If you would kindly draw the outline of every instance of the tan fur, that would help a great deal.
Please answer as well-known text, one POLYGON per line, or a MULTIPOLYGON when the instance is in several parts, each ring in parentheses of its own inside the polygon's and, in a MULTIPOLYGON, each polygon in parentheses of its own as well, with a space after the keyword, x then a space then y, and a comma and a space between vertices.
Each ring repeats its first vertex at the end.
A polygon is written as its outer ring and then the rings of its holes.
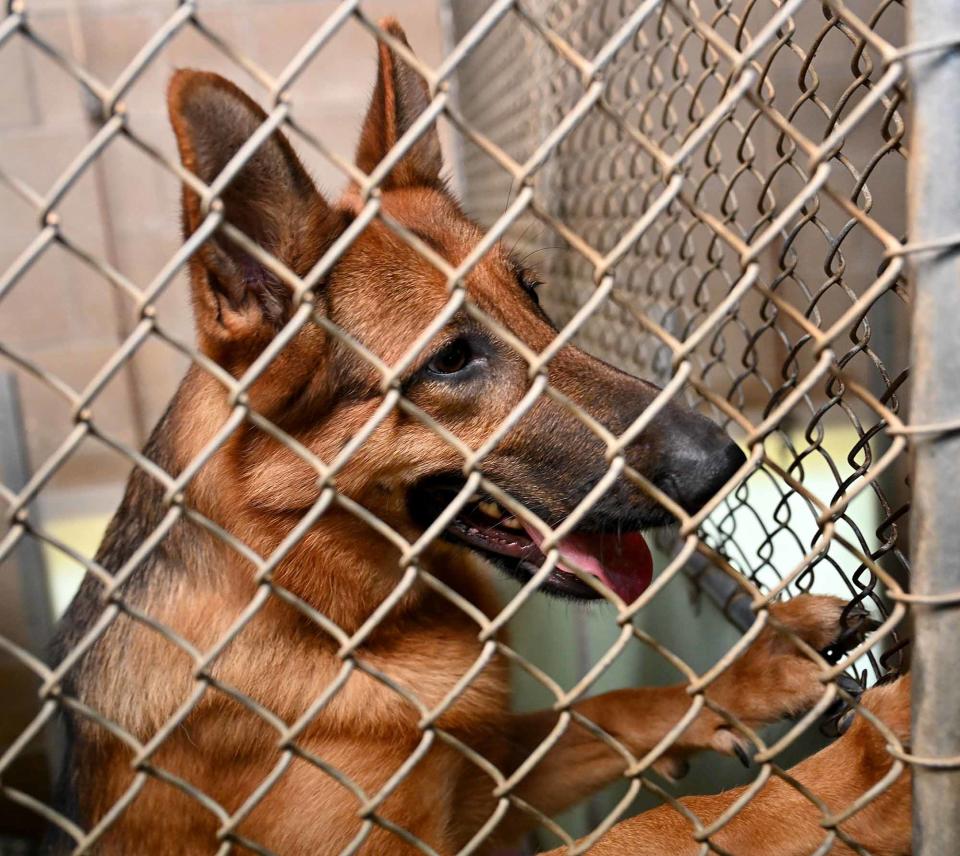
MULTIPOLYGON (((139 789, 100 842, 99 853, 209 853, 218 849, 218 819, 179 785, 185 781, 233 814, 269 776, 273 786, 232 832, 279 853, 325 854, 339 852, 363 829, 356 795, 321 767, 330 764, 372 797, 419 746, 424 755, 375 811, 445 854, 462 848, 496 808, 493 779, 438 736, 424 738, 422 712, 436 709, 484 653, 475 620, 417 579, 351 656, 309 616, 320 613, 350 635, 358 631, 404 577, 397 545, 334 502, 270 573, 274 591, 204 671, 169 633, 203 657, 234 629, 258 592, 255 563, 194 520, 174 524, 146 571, 120 591, 126 605, 168 630, 168 636, 125 614, 109 628, 77 671, 77 696, 145 744, 201 685, 203 695, 146 762, 154 773, 140 789, 130 747, 85 717, 78 717, 73 768, 83 823, 94 825, 133 786, 139 789)), ((349 247, 317 290, 317 309, 389 365, 402 357, 449 298, 444 277, 378 220, 349 247)), ((323 462, 332 462, 382 404, 378 372, 312 322, 302 328, 249 389, 250 404, 323 462)), ((264 558, 272 556, 322 494, 316 470, 293 450, 250 424, 243 424, 206 462, 187 488, 186 505, 264 558)), ((223 194, 225 216, 300 275, 306 275, 361 205, 356 187, 334 206, 316 192, 286 139, 276 132, 223 194)), ((190 260, 199 348, 238 378, 292 315, 288 289, 220 235, 190 260)), ((422 534, 405 503, 406 492, 423 477, 461 469, 464 459, 428 427, 395 408, 335 476, 336 488, 412 542, 422 534)), ((532 485, 545 514, 560 519, 571 510, 544 479, 568 461, 574 485, 604 468, 603 444, 552 400, 541 398, 482 463, 491 479, 532 485)), ((507 662, 495 655, 434 721, 437 728, 480 753, 506 775, 515 770, 556 726, 557 712, 510 713, 507 662)), ((823 692, 814 665, 771 626, 708 690, 709 697, 754 727, 809 708, 823 692)), ((264 115, 247 96, 215 75, 180 71, 170 85, 170 111, 183 163, 205 181, 212 181, 264 115)), ((440 179, 439 143, 433 129, 392 170, 382 188, 382 211, 417 232, 454 266, 464 259, 483 235, 446 192, 440 179)), ((561 811, 622 775, 624 760, 574 723, 514 792, 549 815, 561 811)), ((409 399, 473 449, 482 445, 528 390, 528 365, 506 347, 499 355, 496 395, 468 396, 435 381, 408 386, 409 399)), ((568 345, 550 362, 550 383, 615 432, 625 431, 657 391, 568 345)), ((624 690, 580 702, 575 708, 641 756, 657 744, 692 704, 683 686, 624 690)), ((192 367, 157 435, 160 463, 178 474, 208 446, 232 411, 227 392, 217 380, 192 367)), ((379 78, 358 150, 358 164, 371 172, 427 101, 424 82, 381 44, 379 78)), ((557 333, 517 281, 517 271, 498 246, 465 279, 471 300, 536 352, 546 347, 557 333)), ((876 780, 886 763, 864 726, 860 726, 796 771, 839 807, 876 780)), ((816 817, 774 781, 717 839, 737 854, 801 853, 784 839, 764 844, 771 818, 789 817, 804 845, 820 834, 816 817)), ((437 541, 422 553, 419 566, 492 617, 498 609, 484 564, 465 549, 437 541)), ((620 825, 596 848, 598 853, 684 853, 694 847, 685 823, 663 810, 620 825)), ((774 607, 774 619, 820 649, 839 633, 840 601, 806 596, 774 607)), ((126 561, 140 515, 156 511, 158 500, 143 476, 135 476, 100 554, 113 572, 126 561)), ((699 749, 733 752, 738 739, 719 716, 705 709, 657 764, 668 775, 699 749)), ((655 471, 692 419, 673 405, 629 452, 637 471, 655 471)), ((899 804, 884 798, 885 822, 850 821, 882 853, 904 853, 909 803, 898 783, 899 804)), ((482 852, 516 840, 535 824, 525 812, 509 811, 482 852)), ((360 851, 371 854, 416 852, 390 832, 374 826, 360 851)), ((184 227, 188 236, 204 222, 198 196, 184 188, 184 227)), ((869 696, 883 717, 906 696, 903 683, 869 696)), ((624 506, 649 502, 640 489, 623 482, 613 498, 624 506)), ((63 638, 71 645, 83 632, 78 604, 68 617, 63 638)), ((735 793, 690 803, 714 817, 735 793)), ((416 358, 415 373, 450 333, 444 330, 416 358)), ((395 21, 384 24, 402 40, 395 21)))
MULTIPOLYGON (((818 824, 824 815, 798 788, 775 776, 709 840, 726 851, 747 856, 799 856, 815 852, 826 840, 827 830, 818 824)), ((824 803, 828 812, 840 812, 891 771, 892 762, 883 735, 864 717, 859 715, 843 738, 790 770, 789 775, 824 803)), ((875 856, 904 856, 911 853, 911 777, 908 767, 874 800, 839 826, 840 831, 875 856)), ((692 856, 700 852, 687 819, 670 807, 661 807, 617 826, 589 851, 600 856, 659 856, 667 852, 680 856, 692 856)), ((902 742, 908 742, 910 729, 910 680, 907 676, 890 685, 873 689, 864 696, 864 705, 887 725, 902 742)), ((745 789, 741 787, 715 796, 685 798, 682 802, 706 825, 718 818, 745 789)), ((857 852, 838 837, 829 853, 844 856, 857 852)), ((555 850, 551 856, 559 856, 564 850, 555 850)))

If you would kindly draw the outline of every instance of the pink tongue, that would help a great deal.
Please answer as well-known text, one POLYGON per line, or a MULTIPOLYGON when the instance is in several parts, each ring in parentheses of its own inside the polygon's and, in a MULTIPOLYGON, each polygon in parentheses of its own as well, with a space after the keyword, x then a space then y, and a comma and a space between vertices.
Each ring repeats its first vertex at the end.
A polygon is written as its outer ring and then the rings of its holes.
MULTIPOLYGON (((643 536, 637 532, 628 532, 620 534, 608 533, 601 534, 573 533, 562 540, 559 544, 561 555, 576 563, 580 569, 597 577, 629 604, 642 594, 651 582, 653 570, 652 556, 643 536)), ((539 549, 544 539, 536 530, 524 524, 524 529, 539 549)), ((571 572, 571 568, 565 565, 561 559, 556 565, 562 570, 571 572)))

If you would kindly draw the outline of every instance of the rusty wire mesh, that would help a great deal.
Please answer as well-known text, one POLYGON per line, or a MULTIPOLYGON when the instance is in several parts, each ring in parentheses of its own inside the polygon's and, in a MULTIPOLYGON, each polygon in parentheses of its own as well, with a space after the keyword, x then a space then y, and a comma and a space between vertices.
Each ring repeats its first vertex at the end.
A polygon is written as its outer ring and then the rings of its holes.
MULTIPOLYGON (((0 776, 64 707, 101 725, 130 746, 136 775, 125 794, 94 828, 82 828, 35 796, 4 783, 3 795, 41 815, 73 840, 75 852, 89 852, 151 777, 162 777, 216 815, 223 854, 238 844, 260 852, 237 828, 297 757, 318 765, 347 789, 358 804, 359 832, 345 852, 358 852, 373 829, 381 826, 426 853, 430 848, 377 811, 434 743, 445 742, 489 774, 497 808, 462 852, 476 851, 516 799, 510 792, 533 762, 506 776, 436 723, 457 692, 433 709, 364 659, 363 644, 377 624, 415 584, 426 583, 477 623, 479 659, 457 693, 496 655, 521 666, 553 694, 565 728, 573 701, 583 698, 620 650, 639 644, 684 670, 697 713, 707 685, 747 647, 750 633, 703 676, 635 625, 636 618, 697 553, 730 572, 756 613, 755 636, 781 593, 809 590, 826 577, 842 582, 851 606, 866 603, 879 623, 867 642, 823 665, 824 693, 819 704, 772 746, 758 742, 761 777, 781 774, 775 759, 841 694, 833 679, 867 655, 873 672, 866 684, 901 667, 902 650, 893 631, 906 612, 901 596, 907 580, 900 402, 905 377, 899 345, 905 313, 903 193, 905 152, 903 6, 894 0, 857 3, 536 0, 452 3, 454 42, 439 68, 428 67, 381 31, 359 2, 347 0, 295 51, 281 75, 269 75, 205 21, 201 2, 181 2, 116 80, 103 82, 32 29, 28 5, 11 1, 0 29, 0 46, 25 41, 60 65, 100 110, 99 130, 52 187, 36 189, 11 173, 0 180, 37 210, 37 236, 0 280, 0 304, 33 263, 55 244, 93 268, 138 309, 139 321, 110 361, 79 391, 0 341, 0 354, 66 400, 75 427, 20 491, 1 488, 10 526, 0 545, 0 560, 29 538, 68 552, 102 585, 103 615, 63 662, 49 663, 0 636, 0 645, 40 682, 41 712, 0 758, 0 776), (675 395, 721 420, 749 452, 749 467, 695 516, 682 513, 674 557, 635 604, 625 604, 609 591, 619 629, 612 648, 572 687, 564 690, 496 635, 555 567, 559 537, 573 529, 608 483, 622 474, 666 504, 676 506, 625 463, 623 447, 675 395), (252 139, 247 156, 278 127, 330 159, 362 189, 363 210, 307 277, 298 277, 224 220, 218 196, 244 163, 236 159, 210 188, 133 132, 123 98, 173 35, 190 27, 264 84, 272 97, 268 120, 252 139), (412 543, 335 488, 336 474, 383 420, 396 409, 432 428, 461 454, 467 482, 446 520, 479 488, 543 530, 547 563, 492 620, 417 563, 436 530, 412 543), (216 686, 274 728, 281 751, 273 770, 234 812, 152 762, 157 746, 184 723, 214 681, 211 665, 251 618, 277 597, 338 641, 342 670, 297 723, 286 723, 233 687, 216 686), (624 436, 614 436, 562 399, 607 445, 610 471, 559 530, 552 531, 483 476, 483 458, 541 395, 562 398, 549 384, 549 359, 568 340, 665 386, 657 401, 624 436), (287 94, 290 86, 349 18, 385 39, 428 80, 434 98, 428 111, 373 174, 365 176, 296 122, 287 94), (202 196, 206 220, 151 283, 135 283, 72 240, 59 223, 57 208, 112 140, 122 136, 202 196), (220 229, 294 290, 297 310, 251 370, 238 380, 168 331, 155 304, 201 243, 220 229), (357 234, 378 217, 445 274, 450 301, 399 365, 388 365, 314 311, 311 291, 357 234), (215 377, 230 394, 231 412, 212 445, 178 475, 165 472, 140 452, 103 432, 91 415, 91 403, 149 339, 161 339, 215 377), (307 323, 317 323, 376 368, 382 377, 383 403, 335 460, 323 461, 248 406, 244 391, 307 323), (514 348, 529 363, 530 390, 508 421, 479 449, 468 448, 403 396, 397 378, 448 318, 460 308, 514 348), (93 437, 122 455, 162 485, 167 514, 123 568, 105 568, 31 523, 29 506, 82 441, 93 437), (322 495, 274 555, 260 556, 185 501, 190 480, 242 423, 252 424, 301 456, 316 472, 322 495), (219 645, 202 652, 124 599, 123 584, 181 518, 205 528, 256 567, 257 594, 219 645), (120 614, 145 623, 192 659, 197 681, 179 711, 145 742, 61 691, 66 675, 120 614), (271 573, 313 523, 336 504, 395 544, 403 574, 394 592, 356 632, 348 633, 274 581, 271 573), (341 770, 297 745, 298 736, 353 672, 363 672, 405 698, 421 715, 422 740, 381 793, 366 793, 341 770), (424 129, 441 116, 458 138, 465 203, 489 231, 474 253, 456 268, 380 210, 379 183, 424 129), (504 235, 536 258, 548 284, 543 296, 561 331, 547 352, 536 354, 468 299, 462 282, 485 251, 504 235), (829 468, 833 492, 825 501, 804 483, 814 461, 829 468), (876 532, 865 531, 850 506, 863 493, 880 509, 876 532), (842 427, 853 440, 839 455, 829 438, 842 427), (786 568, 773 557, 784 541, 796 556, 786 568), (742 539, 746 519, 761 531, 760 539, 742 539), (756 497, 774 491, 773 508, 758 508, 756 497)), ((658 753, 639 760, 608 734, 594 733, 630 760, 628 793, 579 846, 548 817, 540 820, 581 853, 615 823, 642 787, 680 805, 646 773, 658 753)), ((827 846, 839 834, 836 825, 875 793, 824 822, 827 846)), ((560 728, 534 754, 548 753, 560 728)), ((699 563, 694 579, 713 573, 699 563)))

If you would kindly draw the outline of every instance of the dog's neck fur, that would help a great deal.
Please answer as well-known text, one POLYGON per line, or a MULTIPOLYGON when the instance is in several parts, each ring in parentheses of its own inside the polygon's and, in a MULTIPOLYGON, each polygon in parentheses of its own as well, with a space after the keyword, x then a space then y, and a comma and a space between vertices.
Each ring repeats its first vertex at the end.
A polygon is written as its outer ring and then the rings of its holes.
MULTIPOLYGON (((272 580, 300 601, 301 609, 272 592, 210 665, 209 672, 225 685, 254 699, 290 723, 297 720, 308 702, 335 679, 342 666, 341 643, 310 616, 319 612, 350 636, 360 629, 400 581, 399 551, 351 515, 333 505, 273 570, 272 580), (263 686, 272 687, 270 698, 263 697, 263 686)), ((234 628, 258 595, 255 565, 217 535, 184 515, 120 588, 121 599, 205 653, 214 649, 234 628)), ((358 656, 414 693, 427 706, 437 705, 481 653, 476 621, 418 579, 380 619, 358 648, 358 656), (409 651, 423 652, 422 662, 409 651)), ((110 643, 96 646, 84 663, 97 678, 85 681, 84 701, 144 738, 155 732, 191 691, 195 666, 185 653, 142 623, 120 615, 109 630, 110 643), (167 678, 131 698, 115 692, 116 683, 138 684, 140 668, 162 669, 167 678)), ((229 444, 210 457, 187 489, 186 505, 229 532, 261 557, 268 558, 301 517, 284 518, 242 505, 239 477, 231 469, 229 444)), ((175 476, 207 445, 221 425, 215 417, 198 422, 196 414, 227 414, 226 392, 202 372, 191 369, 145 449, 146 456, 175 476)), ((97 559, 110 572, 118 572, 167 514, 162 485, 140 469, 130 477, 124 499, 106 534, 97 559)), ((359 673, 324 710, 315 727, 343 734, 392 721, 415 730, 420 714, 393 691, 359 673)), ((422 558, 422 567, 491 615, 498 604, 484 569, 465 551, 439 544, 422 558)), ((448 727, 487 728, 507 705, 508 684, 503 664, 489 666, 477 683, 481 699, 471 701, 473 690, 447 715, 448 727), (481 704, 490 711, 477 717, 476 705, 481 704)), ((88 575, 78 601, 85 613, 57 645, 67 651, 93 625, 102 608, 100 584, 88 575)))

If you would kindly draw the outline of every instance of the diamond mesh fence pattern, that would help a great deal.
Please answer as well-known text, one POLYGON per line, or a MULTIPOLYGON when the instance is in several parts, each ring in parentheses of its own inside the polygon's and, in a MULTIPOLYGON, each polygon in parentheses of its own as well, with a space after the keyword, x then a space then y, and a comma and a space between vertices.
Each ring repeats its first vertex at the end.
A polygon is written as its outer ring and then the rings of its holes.
MULTIPOLYGON (((2 796, 55 827, 65 852, 110 852, 110 836, 158 786, 182 796, 212 830, 219 852, 286 852, 248 835, 250 817, 312 810, 277 800, 284 784, 306 766, 332 781, 344 827, 329 830, 330 853, 447 852, 390 810, 405 789, 428 787, 438 752, 485 778, 488 801, 455 852, 487 852, 509 817, 519 814, 573 852, 585 852, 625 816, 641 789, 682 813, 703 852, 725 852, 713 838, 774 777, 795 787, 823 813, 823 853, 839 841, 866 852, 840 825, 889 790, 911 760, 899 739, 858 702, 857 690, 894 679, 907 667, 902 624, 908 613, 904 396, 908 301, 905 280, 906 87, 903 4, 894 0, 814 3, 770 0, 504 0, 449 3, 450 45, 443 62, 430 68, 357 1, 337 4, 276 75, 266 72, 205 18, 202 2, 180 2, 117 78, 103 81, 32 27, 29 5, 12 1, 0 27, 0 52, 22 44, 56 62, 96 108, 98 130, 51 187, 34 187, 17 174, 0 173, 4 185, 37 211, 37 234, 0 280, 0 308, 34 264, 55 247, 92 269, 137 310, 137 323, 84 389, 76 389, 5 341, 0 356, 68 403, 74 427, 22 487, 0 486, 8 527, 0 544, 0 559, 37 540, 84 566, 97 611, 53 660, 0 635, 1 648, 39 687, 39 712, 0 757, 2 796), (264 120, 208 184, 139 135, 123 100, 171 39, 191 29, 271 93, 264 120), (427 80, 430 102, 370 174, 347 161, 298 120, 291 87, 348 22, 358 23, 427 80), (63 229, 57 210, 106 149, 121 138, 197 194, 199 223, 152 282, 134 282, 63 229), (330 161, 352 184, 356 204, 348 223, 310 268, 297 271, 225 216, 224 194, 277 129, 330 161), (232 371, 166 326, 157 302, 213 237, 228 238, 292 296, 289 316, 243 371, 232 371), (771 743, 707 696, 774 620, 771 605, 806 591, 841 594, 845 642, 820 653, 791 630, 785 631, 817 666, 823 689, 814 705, 771 743), (215 427, 186 461, 165 461, 110 434, 93 415, 98 397, 146 343, 159 341, 185 355, 224 403, 215 427), (324 284, 351 247, 376 226, 427 261, 445 282, 448 296, 436 317, 424 317, 400 358, 384 361, 377 342, 344 330, 325 312, 324 284), (156 498, 158 514, 131 534, 122 555, 83 556, 32 520, 30 508, 81 444, 91 441, 127 459, 156 498), (488 436, 470 444, 408 394, 407 380, 453 317, 465 317, 525 363, 526 389, 488 436), (329 458, 319 455, 301 433, 258 411, 256 387, 313 328, 377 379, 375 403, 329 458), (569 416, 604 449, 606 472, 552 526, 484 469, 500 444, 545 400, 569 416), (609 601, 615 641, 571 686, 563 687, 510 644, 502 630, 563 562, 580 581, 609 601), (615 483, 626 483, 668 510, 680 524, 657 536, 666 561, 650 586, 630 603, 563 553, 563 543, 615 483), (747 462, 697 511, 689 511, 632 465, 626 452, 676 400, 711 416, 746 450, 747 462), (454 460, 463 477, 432 524, 414 531, 377 516, 349 487, 357 460, 384 451, 383 433, 400 422, 415 424, 454 460), (441 533, 480 493, 537 533, 543 565, 494 609, 435 570, 441 533), (875 787, 833 812, 785 772, 779 758, 841 700, 881 730, 895 760, 875 787), (384 184, 435 123, 454 143, 464 207, 484 226, 468 252, 454 259, 386 209, 384 184), (576 708, 620 654, 635 647, 670 664, 681 675, 690 706, 654 746, 639 755, 576 708), (262 450, 282 449, 313 488, 275 541, 230 526, 195 485, 241 439, 262 450), (74 726, 125 746, 123 786, 104 794, 94 819, 11 782, 7 774, 65 712, 74 726), (523 796, 523 782, 574 726, 620 756, 626 790, 580 842, 523 796), (214 545, 207 559, 241 566, 252 584, 242 604, 224 602, 215 642, 199 646, 138 588, 138 574, 185 537, 214 545), (395 559, 396 576, 372 612, 346 621, 304 596, 289 571, 318 527, 330 518, 395 559), (726 813, 708 824, 695 817, 657 773, 688 725, 708 709, 752 748, 756 779, 726 813), (540 684, 555 699, 556 720, 521 762, 503 770, 456 727, 456 711, 507 664, 540 684), (337 662, 291 710, 226 668, 231 648, 269 624, 277 610, 294 611, 337 662), (472 629, 472 661, 437 694, 421 693, 423 680, 382 666, 380 633, 425 591, 472 629), (124 678, 148 693, 165 682, 171 650, 190 673, 173 707, 155 723, 136 723, 96 706, 78 690, 77 674, 131 626, 164 655, 124 678), (386 757, 398 759, 370 789, 342 757, 311 737, 359 683, 404 708, 417 738, 386 757), (665 585, 684 573, 747 632, 702 675, 642 626, 665 585), (551 383, 551 363, 569 343, 663 387, 638 417, 615 431, 551 383), (271 763, 216 795, 200 785, 205 777, 167 762, 171 740, 217 727, 217 715, 257 722, 274 751, 271 763), (545 348, 533 348, 467 287, 482 263, 502 245, 539 272, 542 300, 559 331, 545 348)), ((145 852, 161 845, 168 817, 141 831, 145 852)), ((420 659, 424 674, 442 665, 420 659)))
MULTIPOLYGON (((900 236, 904 231, 905 156, 904 93, 871 43, 833 10, 802 3, 771 32, 767 27, 782 4, 726 3, 713 10, 652 4, 624 46, 611 55, 592 108, 561 142, 535 179, 550 221, 524 222, 516 238, 533 259, 542 254, 547 303, 556 319, 567 322, 589 300, 596 277, 596 258, 617 254, 609 296, 577 330, 583 346, 626 370, 666 383, 677 369, 678 354, 690 362, 685 394, 736 433, 766 419, 813 372, 824 332, 830 336, 838 366, 896 413, 906 373, 900 336, 906 336, 902 272, 888 269, 888 251, 879 235, 900 236), (750 55, 752 98, 731 90, 739 80, 733 51, 750 55), (641 231, 635 225, 656 205, 658 216, 641 231), (851 217, 847 201, 870 219, 851 217), (871 186, 879 186, 884 204, 876 204, 871 186), (818 168, 830 163, 829 182, 818 168), (638 323, 651 335, 636 336, 638 323), (815 144, 824 154, 810 159, 815 144)), ((821 461, 831 470, 830 504, 859 482, 868 483, 882 514, 874 532, 864 532, 846 508, 835 518, 865 553, 903 581, 909 573, 901 542, 907 509, 902 489, 870 475, 883 440, 884 416, 846 392, 843 382, 832 374, 809 388, 778 420, 766 442, 778 465, 758 468, 707 523, 705 535, 743 573, 767 589, 780 583, 784 571, 770 560, 796 549, 798 558, 823 534, 819 514, 777 471, 804 482, 804 470, 821 461), (762 538, 738 542, 737 524, 762 528, 762 538), (770 503, 769 489, 777 493, 771 509, 751 501, 751 487, 770 503), (829 430, 849 438, 847 449, 825 442, 829 430)), ((579 71, 544 38, 544 27, 582 56, 595 56, 629 20, 632 4, 546 3, 499 22, 497 32, 468 59, 460 78, 465 116, 521 162, 586 94, 579 71)), ((842 577, 853 605, 865 602, 884 610, 875 577, 863 563, 847 569, 828 548, 792 581, 799 590, 810 590, 817 573, 842 577)), ((511 190, 510 176, 472 149, 466 159, 468 198, 491 218, 511 190)), ((897 40, 904 28, 902 4, 886 3, 858 9, 871 36, 897 40)), ((462 29, 471 18, 469 3, 460 5, 462 29)), ((878 678, 888 668, 873 661, 878 678)))

